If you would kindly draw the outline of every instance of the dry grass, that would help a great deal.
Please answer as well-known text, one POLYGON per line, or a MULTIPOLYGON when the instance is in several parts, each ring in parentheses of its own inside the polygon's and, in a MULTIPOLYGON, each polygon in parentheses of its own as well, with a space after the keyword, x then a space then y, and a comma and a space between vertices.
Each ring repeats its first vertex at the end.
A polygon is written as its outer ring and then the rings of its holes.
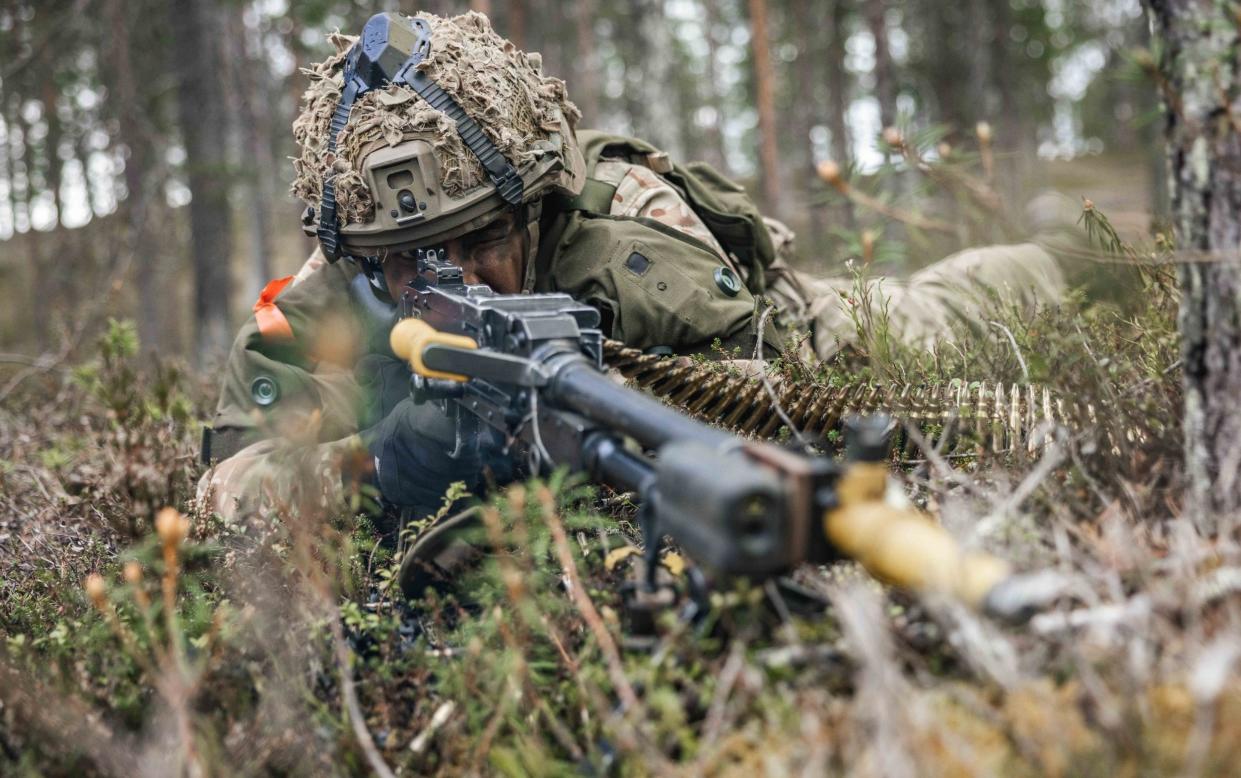
MULTIPOLYGON (((960 537, 1030 567, 1057 569, 1068 581, 1067 594, 1024 626, 998 626, 952 604, 883 589, 850 564, 799 571, 798 579, 831 603, 818 614, 793 615, 773 605, 769 590, 735 582, 716 587, 706 617, 686 622, 676 606, 659 613, 652 640, 634 640, 621 594, 637 560, 615 552, 634 540, 629 503, 559 478, 511 487, 484 503, 482 532, 498 550, 449 592, 406 604, 391 586, 397 563, 364 518, 292 503, 237 525, 201 513, 189 498, 200 471, 193 456, 207 392, 168 365, 140 365, 131 329, 116 323, 101 341, 98 357, 70 374, 46 373, 26 379, 0 409, 0 774, 562 774, 1144 775, 1229 773, 1238 759, 1241 688, 1234 668, 1241 653, 1241 561, 1235 516, 1208 522, 1180 511, 1179 383, 1173 292, 1165 275, 1152 274, 1128 308, 1072 304, 1029 321, 997 310, 998 327, 962 335, 956 347, 918 355, 884 340, 881 315, 868 317, 862 351, 829 366, 833 383, 894 375, 928 381, 1032 378, 1089 408, 1032 452, 947 459, 912 442, 900 472, 908 492, 960 537)), ((668 574, 683 605, 686 579, 668 574)))
MULTIPOLYGON (((0 420, 2 614, 0 756, 5 772, 112 774, 353 773, 384 772, 543 774, 587 769, 628 774, 792 774, 827 771, 882 775, 1223 773, 1241 754, 1229 733, 1241 714, 1241 689, 1233 669, 1239 654, 1241 561, 1229 521, 1210 531, 1178 512, 1177 432, 1167 415, 1178 399, 1169 298, 1151 293, 1152 306, 1123 315, 1110 309, 1052 314, 979 337, 962 348, 963 362, 939 370, 1018 371, 1012 345, 1044 361, 1041 378, 1109 410, 1075 433, 1050 431, 1058 442, 1037 456, 945 461, 931 456, 904 471, 908 489, 962 537, 1030 566, 1054 567, 1069 579, 1069 595, 1022 627, 995 626, 956 606, 884 590, 848 564, 800 574, 832 604, 819 616, 781 616, 759 588, 722 586, 706 619, 688 624, 671 608, 659 617, 654 644, 630 639, 620 593, 633 558, 608 566, 606 553, 630 542, 624 508, 562 482, 515 487, 492 499, 483 513, 498 552, 451 593, 411 607, 392 594, 393 560, 363 521, 288 504, 274 518, 231 527, 193 510, 194 403, 174 370, 136 367, 130 332, 118 324, 104 340, 100 359, 70 377, 31 382, 0 420)), ((895 349, 877 369, 934 370, 895 349)))

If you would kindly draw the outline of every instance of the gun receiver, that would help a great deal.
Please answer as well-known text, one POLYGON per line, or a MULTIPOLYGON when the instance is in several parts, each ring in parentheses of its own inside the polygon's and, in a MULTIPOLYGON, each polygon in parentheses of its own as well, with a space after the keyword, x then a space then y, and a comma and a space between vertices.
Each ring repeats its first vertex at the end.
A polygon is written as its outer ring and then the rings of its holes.
POLYGON ((995 596, 1012 581, 1007 564, 986 554, 965 552, 944 529, 919 512, 893 506, 884 500, 886 447, 874 424, 860 423, 851 435, 847 462, 796 454, 766 443, 743 439, 693 420, 649 396, 619 384, 605 372, 598 312, 564 294, 502 295, 483 285, 465 284, 461 269, 429 250, 403 298, 404 318, 391 331, 392 350, 414 368, 413 393, 422 400, 441 404, 458 425, 458 441, 488 426, 526 444, 535 472, 562 465, 640 498, 648 561, 653 561, 661 537, 668 534, 701 566, 717 575, 763 578, 785 574, 803 562, 825 563, 841 555, 859 560, 873 575, 894 584, 952 595, 974 606, 1014 616, 1011 596, 995 596))

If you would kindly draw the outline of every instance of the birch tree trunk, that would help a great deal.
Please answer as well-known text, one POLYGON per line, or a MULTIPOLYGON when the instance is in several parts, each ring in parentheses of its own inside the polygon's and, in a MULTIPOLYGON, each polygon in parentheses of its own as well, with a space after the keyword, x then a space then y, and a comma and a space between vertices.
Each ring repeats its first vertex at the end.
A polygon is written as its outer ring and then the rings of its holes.
POLYGON ((1241 508, 1241 258, 1241 107, 1237 52, 1241 47, 1241 30, 1227 5, 1210 0, 1145 0, 1154 34, 1162 44, 1159 82, 1163 91, 1171 203, 1178 247, 1192 261, 1180 265, 1181 301, 1180 318, 1185 396, 1185 452, 1189 491, 1187 509, 1205 531, 1213 527, 1215 516, 1241 508))

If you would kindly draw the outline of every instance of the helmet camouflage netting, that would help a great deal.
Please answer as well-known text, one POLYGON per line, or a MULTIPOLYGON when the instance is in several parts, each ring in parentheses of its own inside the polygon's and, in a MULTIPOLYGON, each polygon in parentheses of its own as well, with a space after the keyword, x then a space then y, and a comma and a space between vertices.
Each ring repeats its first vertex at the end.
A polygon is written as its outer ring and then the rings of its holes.
MULTIPOLYGON (((291 127, 301 155, 295 159, 294 195, 318 209, 324 181, 330 167, 336 170, 336 199, 342 224, 366 222, 372 218, 374 204, 362 173, 364 156, 379 148, 394 146, 414 136, 424 138, 434 147, 440 164, 440 186, 454 198, 480 185, 490 183, 481 164, 462 141, 451 118, 432 108, 409 87, 392 85, 363 94, 352 106, 349 121, 339 136, 335 156, 328 153, 330 121, 342 91, 342 72, 347 53, 357 37, 333 33, 329 37, 337 52, 323 62, 303 70, 312 81, 303 96, 303 110, 291 127)), ((425 12, 417 15, 431 26, 431 53, 420 65, 445 92, 452 96, 498 148, 519 170, 535 158, 548 154, 565 154, 558 140, 563 118, 571 132, 581 114, 567 97, 564 81, 541 74, 541 55, 524 53, 493 31, 486 16, 473 12, 445 19, 425 12)))

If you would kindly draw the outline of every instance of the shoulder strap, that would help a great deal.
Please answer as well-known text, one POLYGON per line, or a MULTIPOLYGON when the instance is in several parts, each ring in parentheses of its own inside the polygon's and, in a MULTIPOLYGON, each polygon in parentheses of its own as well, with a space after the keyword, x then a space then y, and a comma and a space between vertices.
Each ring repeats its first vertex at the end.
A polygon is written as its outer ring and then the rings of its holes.
POLYGON ((610 209, 617 186, 589 177, 585 181, 582 191, 575 197, 568 199, 563 206, 565 210, 576 211, 587 211, 599 214, 607 214, 610 209))

